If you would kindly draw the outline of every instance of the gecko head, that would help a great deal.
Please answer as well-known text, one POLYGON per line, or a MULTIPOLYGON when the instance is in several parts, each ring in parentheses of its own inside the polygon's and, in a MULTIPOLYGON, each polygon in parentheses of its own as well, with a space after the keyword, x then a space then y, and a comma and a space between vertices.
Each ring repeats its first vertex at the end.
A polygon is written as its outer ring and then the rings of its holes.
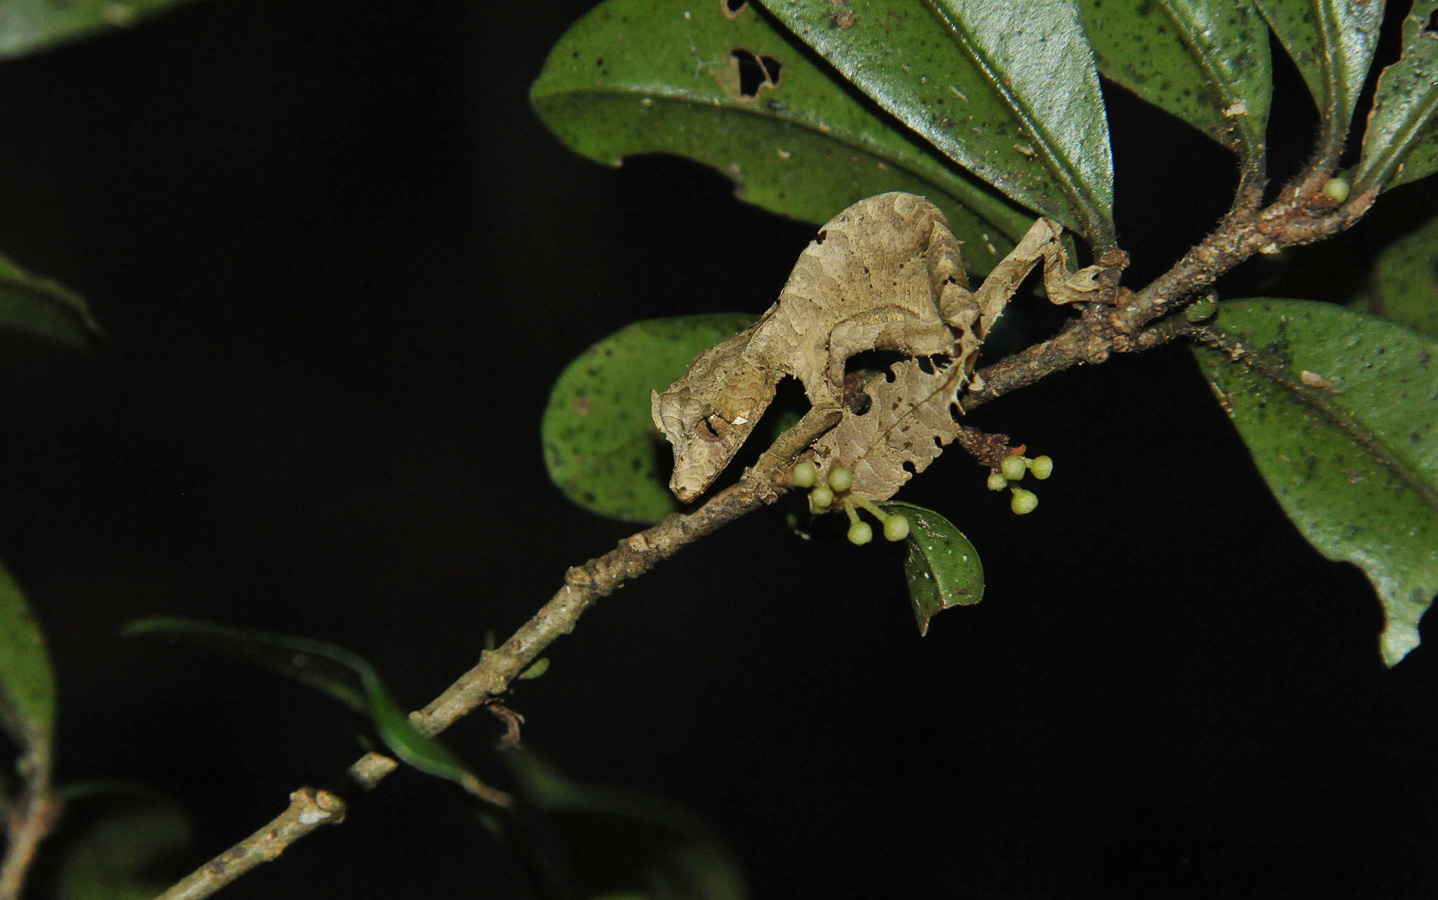
POLYGON ((687 374, 663 393, 653 392, 651 402, 652 419, 674 448, 675 464, 669 487, 679 500, 687 504, 704 492, 728 465, 749 436, 773 397, 774 383, 755 367, 733 367, 732 361, 711 350, 696 359, 687 374))

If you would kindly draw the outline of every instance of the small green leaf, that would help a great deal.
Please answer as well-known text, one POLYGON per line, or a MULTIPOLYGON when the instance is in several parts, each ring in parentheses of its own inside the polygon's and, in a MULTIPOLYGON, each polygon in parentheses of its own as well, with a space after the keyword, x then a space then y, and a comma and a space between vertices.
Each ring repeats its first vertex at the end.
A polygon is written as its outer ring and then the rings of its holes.
POLYGON ((840 5, 799 0, 770 0, 765 6, 864 93, 958 163, 1017 202, 1057 220, 1099 245, 1112 242, 1112 168, 1107 123, 1094 60, 1073 0, 1030 0, 1024 3, 996 3, 985 0, 856 0, 840 5))
POLYGON ((1215 392, 1248 447, 1260 472, 1286 513, 1312 545, 1329 559, 1350 561, 1364 570, 1383 604, 1388 622, 1379 642, 1383 659, 1391 667, 1419 643, 1418 622, 1438 591, 1438 401, 1438 343, 1397 325, 1329 304, 1298 300, 1255 299, 1222 303, 1211 327, 1244 362, 1236 364, 1227 353, 1201 347, 1194 349, 1215 392))
MULTIPOLYGON (((1406 234, 1392 238, 1377 254, 1365 290, 1354 305, 1357 309, 1392 320, 1432 338, 1438 338, 1438 208, 1427 213, 1427 218, 1406 234)), ((1365 224, 1376 224, 1376 218, 1365 224)))
POLYGON ((1369 0, 1255 0, 1278 39, 1297 66, 1316 102, 1320 113, 1321 146, 1331 162, 1336 162, 1371 64, 1382 22, 1383 4, 1369 0))
POLYGON ((1356 193, 1379 187, 1385 189, 1420 179, 1438 171, 1438 35, 1430 24, 1438 11, 1438 0, 1415 0, 1403 24, 1403 47, 1400 59, 1385 69, 1379 79, 1363 142, 1362 155, 1353 180, 1356 193))
POLYGON ((903 514, 910 521, 905 571, 911 602, 921 636, 926 635, 931 618, 938 612, 951 607, 976 604, 982 599, 984 584, 982 564, 974 547, 945 517, 931 510, 904 502, 890 501, 879 505, 887 512, 903 514))
POLYGON ((661 152, 687 157, 717 169, 735 182, 737 196, 771 211, 818 224, 862 198, 897 189, 926 196, 943 209, 956 236, 967 243, 968 263, 986 274, 1029 226, 1032 217, 938 154, 899 123, 858 96, 755 5, 745 6, 730 18, 720 0, 698 5, 678 0, 608 0, 576 23, 553 49, 530 94, 534 110, 568 147, 603 164, 616 165, 634 154, 661 152))
POLYGON ((1207 0, 1078 0, 1085 26, 1103 75, 1198 129, 1246 159, 1261 158, 1271 99, 1271 68, 1267 30, 1261 17, 1248 0, 1218 3, 1207 0))
POLYGON ((45 894, 63 900, 147 900, 158 895, 187 871, 195 831, 189 814, 178 805, 149 789, 109 784, 73 786, 56 792, 65 804, 65 814, 57 831, 47 840, 39 881, 53 887, 45 894))
POLYGON ((637 897, 652 900, 743 900, 749 895, 737 860, 722 840, 700 818, 676 805, 638 793, 573 781, 534 755, 520 750, 506 750, 499 755, 513 776, 525 808, 540 815, 542 828, 532 828, 532 820, 509 816, 494 821, 495 829, 521 854, 530 860, 536 873, 557 880, 556 859, 572 864, 566 895, 599 898, 637 897), (546 853, 544 843, 557 837, 562 846, 559 853, 546 853))
POLYGON ((353 710, 369 717, 379 738, 397 759, 427 774, 453 781, 479 796, 489 799, 488 790, 441 744, 417 730, 371 664, 358 655, 335 645, 310 639, 172 617, 158 617, 133 622, 123 630, 124 637, 155 636, 168 638, 178 643, 224 653, 270 669, 329 694, 353 710))
POLYGON ((0 59, 18 56, 46 49, 60 42, 76 39, 105 30, 132 26, 143 18, 175 5, 182 0, 60 0, 3 0, 0 4, 0 59))
POLYGON ((48 769, 51 757, 55 708, 55 691, 54 678, 42 633, 23 594, 5 569, 0 565, 0 725, 31 763, 48 769))
MULTIPOLYGON (((13 329, 50 342, 78 348, 88 347, 102 333, 82 297, 53 281, 30 274, 4 256, 0 256, 0 328, 13 329)), ((0 17, 4 16, 4 6, 0 3, 0 17)))
POLYGON ((742 314, 714 314, 648 320, 634 323, 602 339, 569 364, 554 384, 541 424, 545 460, 551 480, 576 504, 597 513, 632 522, 656 522, 680 506, 668 488, 668 446, 653 424, 650 412, 650 391, 663 391, 686 371, 688 364, 701 352, 750 325, 755 316, 742 314))

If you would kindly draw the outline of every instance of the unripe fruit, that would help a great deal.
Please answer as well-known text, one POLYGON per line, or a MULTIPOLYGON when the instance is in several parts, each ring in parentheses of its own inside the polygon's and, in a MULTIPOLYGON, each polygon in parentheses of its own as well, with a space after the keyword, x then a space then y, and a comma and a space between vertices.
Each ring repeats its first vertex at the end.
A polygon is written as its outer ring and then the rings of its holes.
POLYGON ((1011 501, 1011 510, 1018 515, 1025 515, 1033 511, 1038 506, 1038 498, 1033 492, 1022 489, 1014 489, 1011 501))
POLYGON ((883 525, 883 532, 886 539, 891 542, 902 540, 910 534, 910 527, 908 519, 904 515, 895 514, 889 516, 883 525))
POLYGON ((1052 474, 1053 468, 1053 460, 1048 455, 1042 455, 1032 460, 1029 464, 1029 468, 1035 479, 1040 480, 1046 480, 1052 474))
POLYGON ((873 535, 872 528, 867 522, 859 521, 855 521, 848 530, 847 537, 852 544, 859 545, 863 545, 872 541, 873 535))
POLYGON ((834 497, 833 491, 829 488, 823 485, 819 485, 812 490, 810 494, 811 503, 814 509, 818 511, 826 511, 831 507, 834 497))
POLYGON ((987 487, 993 491, 1002 491, 1008 487, 1008 479, 1004 476, 1002 472, 993 472, 988 476, 987 483, 987 487))
POLYGON ((1340 177, 1335 177, 1328 180, 1322 188, 1322 192, 1325 197, 1338 203, 1342 203, 1348 198, 1350 191, 1350 185, 1346 180, 1340 177))
POLYGON ((813 487, 817 480, 817 469, 814 463, 809 461, 804 461, 795 465, 792 472, 791 481, 794 486, 801 488, 808 488, 813 487))
POLYGON ((1001 471, 1004 477, 1011 481, 1018 481, 1022 479, 1026 471, 1026 464, 1024 458, 1016 454, 1012 454, 1003 459, 1001 463, 1001 471))
POLYGON ((851 470, 846 467, 840 466, 835 466, 830 471, 828 477, 828 482, 834 491, 842 493, 851 489, 853 482, 853 474, 851 470))

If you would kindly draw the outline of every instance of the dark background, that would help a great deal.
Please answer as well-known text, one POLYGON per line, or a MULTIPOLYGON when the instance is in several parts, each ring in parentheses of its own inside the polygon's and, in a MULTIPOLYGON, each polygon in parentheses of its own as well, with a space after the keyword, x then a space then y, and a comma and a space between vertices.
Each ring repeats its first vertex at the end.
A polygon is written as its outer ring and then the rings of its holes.
MULTIPOLYGON (((0 66, 0 249, 86 294, 111 341, 86 357, 3 338, 0 356, 0 554, 30 596, 46 629, 61 683, 60 778, 136 778, 170 791, 198 817, 197 865, 280 812, 294 787, 327 779, 358 755, 346 714, 325 697, 229 660, 116 638, 122 623, 149 614, 182 614, 331 640, 367 656, 415 707, 476 661, 488 628, 507 635, 559 587, 564 569, 605 551, 632 529, 569 506, 543 472, 537 424, 552 380, 589 343, 639 317, 767 307, 811 230, 735 202, 721 177, 676 160, 646 158, 609 171, 567 153, 527 110, 526 94, 551 44, 590 4, 225 1, 191 5, 137 29, 0 66)), ((1061 374, 974 415, 1058 462, 1034 515, 1020 519, 983 487, 984 472, 953 451, 903 495, 949 515, 978 545, 989 579, 984 604, 939 616, 926 640, 916 637, 895 547, 795 540, 776 508, 729 527, 606 600, 551 650, 552 670, 512 695, 530 744, 578 778, 640 789, 687 804, 714 824, 740 853, 758 896, 1433 896, 1438 665, 1429 646, 1385 672, 1375 649, 1382 613, 1359 571, 1322 560, 1285 521, 1182 347, 1061 374)), ((401 771, 350 814, 229 890, 238 897, 529 897, 521 875, 446 784, 401 771)), ((1113 98, 1120 223, 1140 284, 1198 238, 1224 206, 1233 166, 1221 153, 1120 95, 1113 98)), ((478 760, 498 723, 478 714, 446 739, 478 760)), ((1274 144, 1297 160, 1312 123, 1278 120, 1274 144)))

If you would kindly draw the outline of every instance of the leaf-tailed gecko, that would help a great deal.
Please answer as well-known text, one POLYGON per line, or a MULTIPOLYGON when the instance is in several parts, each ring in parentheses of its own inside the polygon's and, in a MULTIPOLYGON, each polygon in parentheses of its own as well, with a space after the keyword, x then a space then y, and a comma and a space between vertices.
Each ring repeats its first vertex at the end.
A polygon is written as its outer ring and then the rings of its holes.
POLYGON ((958 243, 940 210, 922 197, 898 192, 862 199, 830 220, 801 254, 777 301, 751 327, 702 353, 667 391, 652 393, 652 418, 673 446, 676 464, 669 487, 680 500, 688 503, 702 493, 729 464, 771 402, 781 379, 789 375, 801 381, 812 407, 796 426, 783 433, 759 464, 789 463, 841 419, 845 362, 853 355, 870 350, 897 351, 913 357, 947 355, 971 374, 985 335, 1025 276, 1043 259, 1047 294, 1055 303, 1097 299, 1097 265, 1073 274, 1067 272, 1058 224, 1042 217, 974 293, 969 290, 958 243))

